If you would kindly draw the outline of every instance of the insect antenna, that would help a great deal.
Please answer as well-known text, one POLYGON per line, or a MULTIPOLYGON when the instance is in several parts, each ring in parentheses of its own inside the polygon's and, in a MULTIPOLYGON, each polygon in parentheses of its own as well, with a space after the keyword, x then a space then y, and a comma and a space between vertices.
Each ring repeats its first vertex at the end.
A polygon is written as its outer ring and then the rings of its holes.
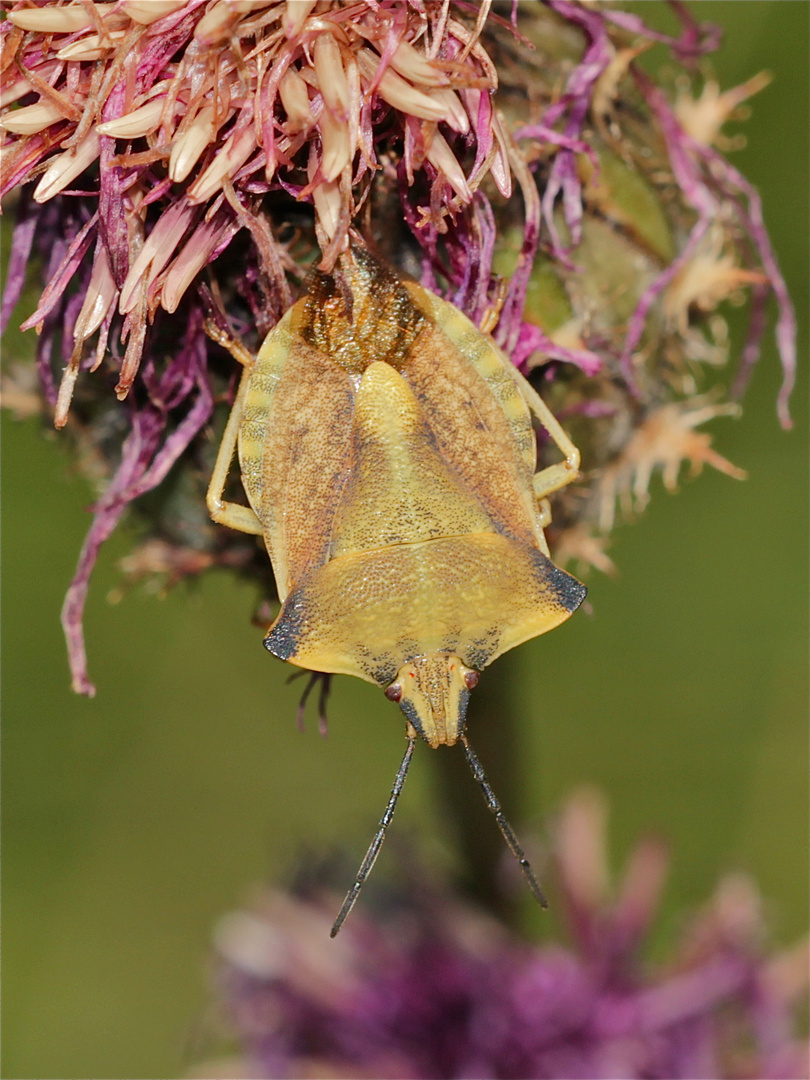
POLYGON ((414 750, 417 734, 408 737, 409 742, 395 779, 390 798, 375 835, 361 864, 353 885, 347 894, 340 911, 331 929, 330 935, 333 939, 340 930, 346 918, 354 905, 363 884, 373 867, 385 837, 386 830, 392 819, 408 770, 414 750))
POLYGON ((480 762, 469 743, 465 734, 461 733, 460 739, 473 774, 480 786, 489 809, 493 814, 506 843, 512 853, 518 861, 529 886, 535 898, 543 908, 548 908, 548 902, 527 859, 514 831, 505 816, 498 800, 485 774, 480 762))

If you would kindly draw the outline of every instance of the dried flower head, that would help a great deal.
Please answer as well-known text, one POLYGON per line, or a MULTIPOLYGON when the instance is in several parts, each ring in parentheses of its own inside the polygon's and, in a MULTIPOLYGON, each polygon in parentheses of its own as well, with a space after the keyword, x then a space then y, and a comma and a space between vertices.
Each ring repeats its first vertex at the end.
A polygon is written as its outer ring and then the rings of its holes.
MULTIPOLYGON (((468 202, 489 171, 505 197, 511 192, 504 135, 492 110, 491 95, 497 84, 494 68, 478 42, 489 4, 483 4, 477 26, 469 28, 450 17, 447 8, 428 17, 403 0, 383 4, 262 0, 154 0, 150 2, 13 4, 4 25, 3 106, 36 99, 4 112, 0 125, 4 133, 0 195, 37 177, 31 199, 43 205, 67 190, 90 166, 98 167, 98 212, 77 235, 59 276, 74 272, 85 252, 93 251, 93 270, 73 330, 74 346, 59 395, 56 424, 63 427, 86 341, 117 313, 124 318, 120 337, 129 342, 115 392, 123 398, 132 386, 144 347, 144 331, 159 307, 172 314, 201 270, 223 252, 239 229, 250 229, 268 279, 287 303, 290 298, 261 204, 270 191, 280 189, 315 206, 326 266, 333 262, 393 138, 404 144, 402 163, 411 183, 420 170, 428 174, 432 202, 443 215, 468 202), (475 141, 479 153, 468 177, 438 125, 475 141)), ((40 326, 65 285, 57 276, 26 326, 40 326)), ((96 354, 100 362, 107 339, 104 333, 96 354)))
POLYGON ((0 193, 17 192, 17 220, 1 315, 5 326, 20 295, 29 259, 35 256, 45 288, 25 326, 37 328, 39 380, 56 425, 71 432, 94 473, 108 475, 63 613, 75 689, 91 694, 82 635, 83 603, 96 553, 127 507, 158 487, 145 510, 151 547, 134 565, 139 575, 158 549, 169 580, 220 564, 238 567, 272 589, 270 574, 251 541, 209 526, 202 495, 211 461, 210 429, 219 427, 233 391, 235 365, 205 337, 206 324, 236 333, 253 349, 288 307, 313 261, 329 270, 356 227, 388 258, 485 326, 517 366, 536 373, 548 402, 583 449, 583 481, 555 499, 551 549, 609 570, 604 538, 617 501, 642 505, 654 469, 672 485, 683 460, 740 475, 693 429, 711 416, 731 413, 726 400, 703 401, 702 370, 716 374, 729 360, 722 304, 742 292, 750 297, 750 327, 730 393, 739 398, 759 352, 768 297, 778 299, 777 338, 785 374, 778 412, 785 426, 795 363, 793 310, 765 230, 758 194, 721 154, 722 125, 767 79, 762 75, 725 94, 686 73, 719 45, 719 32, 677 4, 681 32, 666 36, 619 7, 562 0, 508 6, 408 0, 57 0, 4 0, 0 39, 0 193), (636 61, 658 45, 684 70, 677 82, 659 87, 636 61))

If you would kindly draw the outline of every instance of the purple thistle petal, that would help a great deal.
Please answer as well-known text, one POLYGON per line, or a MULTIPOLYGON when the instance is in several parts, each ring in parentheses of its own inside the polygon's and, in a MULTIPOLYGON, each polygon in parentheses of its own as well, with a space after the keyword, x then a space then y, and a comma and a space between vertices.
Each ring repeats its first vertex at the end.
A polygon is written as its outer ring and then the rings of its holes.
POLYGON ((61 618, 66 639, 74 691, 90 696, 95 695, 95 686, 89 681, 83 630, 83 614, 90 579, 101 545, 112 534, 128 505, 163 481, 171 468, 210 417, 214 403, 205 373, 205 343, 201 333, 202 317, 198 309, 189 320, 184 346, 154 388, 155 393, 146 407, 131 408, 132 426, 123 446, 120 464, 106 491, 93 509, 94 519, 83 545, 75 573, 66 595, 61 618), (168 437, 164 438, 168 417, 168 410, 178 404, 183 390, 187 393, 196 384, 196 398, 185 417, 168 437))
POLYGON ((27 193, 23 193, 18 210, 16 223, 14 229, 9 260, 4 283, 2 301, 0 305, 0 335, 5 329, 9 319, 21 295, 25 282, 27 262, 30 256, 35 232, 39 222, 41 208, 28 197, 27 193))
MULTIPOLYGON (((796 361, 796 322, 792 303, 771 245, 763 219, 761 201, 754 187, 715 150, 689 137, 682 129, 661 92, 641 72, 635 71, 636 79, 657 119, 666 144, 671 166, 685 197, 698 213, 698 218, 681 253, 655 280, 643 294, 631 319, 622 354, 622 362, 628 383, 633 386, 632 354, 642 335, 649 310, 656 298, 694 254, 717 213, 718 202, 710 187, 715 187, 726 204, 733 205, 744 228, 753 241, 778 303, 776 337, 783 368, 783 381, 778 400, 779 419, 785 429, 791 426, 788 403, 795 379, 796 361), (735 189, 747 198, 747 209, 734 194, 735 189), (706 163, 706 178, 701 171, 701 160, 706 163), (718 176, 726 183, 722 188, 718 182, 718 176)), ((763 317, 760 310, 762 299, 755 294, 748 337, 742 359, 737 386, 743 386, 757 357, 763 317)))
POLYGON ((494 115, 493 101, 488 93, 476 90, 463 91, 462 97, 467 105, 467 111, 470 116, 475 137, 476 155, 471 171, 471 175, 477 175, 494 149, 495 139, 493 123, 494 115))
POLYGON ((180 252, 176 255, 168 269, 163 286, 163 306, 171 313, 175 311, 182 297, 195 277, 215 255, 222 252, 228 245, 240 227, 229 210, 220 209, 210 221, 203 222, 194 232, 180 252))
MULTIPOLYGON (((53 146, 53 133, 49 133, 47 138, 42 133, 28 138, 26 143, 3 147, 3 167, 0 173, 0 197, 4 196, 16 187, 24 183, 33 169, 47 156, 53 146)), ((68 127, 58 130, 57 137, 66 133, 68 127)))
POLYGON ((638 396, 638 389, 633 368, 633 353, 645 329, 647 316, 652 306, 662 292, 693 257, 710 228, 711 222, 710 217, 700 217, 690 232, 687 242, 677 257, 654 280, 643 293, 629 322, 621 356, 621 362, 624 378, 631 391, 638 396))
POLYGON ((37 310, 20 327, 24 330, 34 327, 44 319, 61 299, 65 289, 75 276, 76 272, 94 237, 94 233, 98 220, 98 214, 94 213, 73 239, 58 269, 48 275, 48 284, 43 292, 37 310))
POLYGON ((173 183, 170 177, 164 177, 163 179, 151 185, 149 190, 145 196, 142 204, 147 206, 160 201, 167 195, 171 188, 173 183))
POLYGON ((94 519, 82 547, 74 576, 66 594, 61 614, 61 619, 66 641, 74 691, 91 697, 95 695, 95 686, 89 681, 83 630, 83 613, 91 575, 101 545, 112 534, 129 502, 129 489, 142 474, 155 449, 157 436, 156 417, 145 412, 132 412, 132 429, 124 444, 120 465, 105 494, 94 507, 94 519))
POLYGON ((596 374, 602 369, 602 360, 597 354, 585 349, 571 349, 555 344, 538 326, 528 323, 522 323, 518 340, 511 354, 512 360, 516 367, 522 368, 533 353, 541 352, 550 360, 555 360, 574 364, 590 377, 596 374))
POLYGON ((495 218, 488 199, 479 190, 475 195, 471 210, 460 220, 458 228, 451 232, 454 247, 460 250, 464 276, 463 282, 451 297, 451 301, 479 325, 489 307, 489 291, 496 234, 495 218))
POLYGON ((113 280, 106 248, 99 235, 96 244, 91 271, 85 287, 82 308, 73 331, 73 341, 78 344, 88 339, 112 313, 118 293, 113 280))
POLYGON ((697 164, 688 151, 687 139, 661 92, 642 73, 635 71, 636 79, 645 95, 648 104, 658 119, 674 175, 686 199, 698 213, 698 217, 681 252, 654 280, 643 293, 630 320, 621 356, 621 362, 625 379, 634 393, 638 393, 633 370, 633 353, 644 331, 649 310, 663 290, 692 258, 709 229, 717 211, 717 203, 701 177, 697 164))
POLYGON ((731 400, 739 400, 744 395, 754 367, 759 360, 762 340, 767 326, 767 301, 771 291, 769 285, 753 285, 750 294, 747 331, 739 366, 730 390, 731 400))
POLYGON ((84 300, 84 294, 82 290, 68 297, 62 307, 61 343, 63 364, 67 365, 70 361, 74 350, 74 332, 77 318, 82 308, 84 300))
POLYGON ((209 419, 213 408, 213 398, 201 368, 194 380, 198 388, 197 396, 191 409, 172 434, 168 437, 155 455, 149 467, 138 482, 133 486, 129 494, 129 501, 136 499, 160 484, 183 452, 209 419))
POLYGON ((58 397, 58 392, 53 375, 52 358, 54 339, 50 331, 51 327, 57 321, 51 316, 47 316, 43 324, 43 332, 37 344, 37 353, 36 358, 38 375, 45 399, 51 408, 55 408, 58 397))
POLYGON ((195 12, 206 4, 208 0, 187 0, 186 4, 181 8, 152 23, 147 30, 147 37, 156 38, 164 43, 161 52, 168 59, 177 49, 182 42, 193 32, 195 24, 193 16, 195 12))
POLYGON ((559 132, 543 123, 536 123, 527 125, 517 130, 513 135, 516 140, 527 138, 532 138, 542 142, 548 142, 576 153, 585 154, 589 156, 595 167, 598 167, 598 160, 593 150, 588 143, 582 140, 572 138, 559 132))
POLYGON ((636 1016, 624 1015, 625 1033, 620 1027, 611 1024, 608 1016, 597 1016, 597 1030, 609 1030, 612 1025, 615 1034, 627 1033, 635 1027, 648 1032, 662 1031, 709 1011, 733 995, 743 992, 751 984, 752 967, 748 959, 735 955, 715 957, 695 970, 671 977, 658 986, 639 993, 636 1004, 636 1016))
POLYGON ((678 38, 654 30, 648 26, 640 16, 624 11, 605 8, 600 12, 605 19, 642 38, 666 44, 670 47, 678 60, 683 63, 689 63, 717 50, 722 41, 723 31, 721 27, 708 23, 697 23, 686 5, 679 3, 671 4, 685 26, 681 34, 678 38))
POLYGON ((522 244, 516 267, 511 279, 495 336, 496 341, 510 357, 517 344, 522 328, 522 317, 528 287, 540 238, 541 218, 541 202, 536 183, 521 154, 512 154, 511 162, 524 202, 524 223, 522 244))
MULTIPOLYGON (((120 290, 129 269, 130 247, 124 196, 126 186, 126 174, 124 169, 111 163, 116 154, 116 140, 108 136, 100 136, 99 191, 98 195, 99 229, 106 248, 115 284, 120 290)), ((112 92, 102 115, 104 120, 110 120, 120 115, 124 100, 123 86, 112 92)))
POLYGON ((184 198, 175 201, 167 207, 157 220, 136 256, 122 285, 119 305, 122 313, 128 312, 133 305, 137 287, 143 278, 151 285, 175 254, 181 239, 203 213, 203 207, 194 207, 184 198))
MULTIPOLYGON (((778 414, 783 428, 788 429, 792 427, 788 404, 795 381, 796 367, 796 320, 793 304, 773 250, 764 220, 761 200, 758 193, 745 177, 714 149, 690 140, 693 151, 703 157, 710 171, 724 178, 727 183, 745 196, 748 202, 747 209, 735 201, 746 230, 755 244, 760 259, 769 279, 769 284, 777 300, 778 315, 775 333, 783 370, 783 380, 778 399, 778 414)), ((741 371, 746 372, 755 362, 753 351, 756 346, 756 322, 754 322, 754 338, 749 337, 743 356, 741 371)))
MULTIPOLYGON (((566 0, 550 0, 550 7, 568 21, 580 26, 591 41, 582 59, 568 79, 564 93, 559 101, 546 110, 541 124, 550 128, 568 113, 564 133, 569 140, 578 141, 591 104, 592 87, 611 61, 612 49, 601 13, 588 10, 566 0)), ((581 236, 582 204, 582 192, 574 155, 571 149, 563 146, 553 162, 542 203, 543 219, 549 231, 553 256, 567 263, 567 252, 562 246, 553 216, 554 204, 558 194, 562 191, 564 218, 571 234, 571 247, 577 247, 581 236)))

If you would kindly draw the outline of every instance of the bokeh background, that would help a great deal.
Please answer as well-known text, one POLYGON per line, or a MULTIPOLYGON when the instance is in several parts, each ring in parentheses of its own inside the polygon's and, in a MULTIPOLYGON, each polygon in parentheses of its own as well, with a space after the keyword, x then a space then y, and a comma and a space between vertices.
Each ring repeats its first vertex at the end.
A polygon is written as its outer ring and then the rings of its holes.
MULTIPOLYGON (((37 420, 3 422, 3 1077, 150 1077, 182 1075, 203 1052, 211 930, 218 916, 243 902, 257 883, 287 881, 304 853, 346 850, 350 865, 363 854, 388 792, 403 746, 399 713, 370 685, 337 679, 330 703, 330 733, 321 740, 313 718, 302 735, 294 725, 302 683, 285 684, 289 670, 266 654, 250 619, 257 593, 222 571, 161 598, 136 589, 114 605, 108 602, 135 534, 124 527, 104 549, 92 586, 85 622, 95 700, 72 696, 58 616, 86 528, 92 491, 63 454, 59 436, 37 420)), ((754 100, 747 145, 733 161, 761 189, 767 223, 799 315, 799 375, 792 433, 779 430, 774 406, 781 373, 770 338, 748 393, 743 420, 718 419, 712 426, 718 450, 751 474, 744 484, 710 471, 671 497, 655 482, 651 507, 640 521, 620 527, 610 551, 621 575, 589 577, 591 611, 513 654, 519 685, 520 800, 514 822, 528 839, 571 790, 585 782, 601 787, 612 805, 611 838, 618 863, 642 832, 656 831, 670 841, 674 867, 653 949, 665 950, 685 911, 706 898, 721 872, 739 868, 753 873, 763 893, 775 943, 788 943, 806 931, 808 859, 807 588, 808 5, 800 2, 701 2, 699 17, 719 21, 728 33, 715 67, 725 88, 767 67, 775 82, 754 100)), ((392 830, 452 865, 455 837, 444 828, 438 762, 424 745, 419 749, 392 830)), ((555 922, 526 906, 524 926, 537 939, 559 933, 555 922)), ((6 362, 31 351, 23 336, 10 333, 3 352, 6 362)), ((384 877, 396 854, 382 854, 376 873, 384 877)))

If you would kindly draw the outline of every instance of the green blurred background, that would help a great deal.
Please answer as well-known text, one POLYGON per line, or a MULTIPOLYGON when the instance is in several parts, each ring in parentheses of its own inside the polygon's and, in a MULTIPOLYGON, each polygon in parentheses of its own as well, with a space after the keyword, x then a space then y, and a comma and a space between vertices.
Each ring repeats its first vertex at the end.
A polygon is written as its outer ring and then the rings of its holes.
MULTIPOLYGON (((302 852, 344 847, 359 860, 387 796, 403 745, 398 713, 370 686, 338 678, 330 704, 330 735, 322 741, 312 721, 302 736, 293 723, 302 684, 285 685, 288 669, 267 655, 250 620, 255 591, 219 572, 162 600, 137 590, 112 607, 107 600, 133 536, 123 528, 103 550, 89 599, 86 626, 94 701, 71 694, 58 613, 87 525, 91 491, 62 454, 59 437, 37 421, 3 423, 3 871, 4 1077, 156 1077, 182 1074, 200 1054, 196 1034, 205 1018, 211 928, 219 915, 244 901, 258 881, 285 881, 302 852)), ((596 784, 611 801, 611 845, 618 864, 641 833, 654 829, 672 842, 673 868, 658 938, 663 949, 686 909, 704 900, 723 871, 750 870, 760 884, 776 943, 788 943, 806 930, 808 869, 807 586, 808 4, 704 2, 698 13, 727 27, 727 41, 715 64, 724 88, 768 67, 775 82, 754 100, 746 147, 733 160, 760 189, 773 242, 798 309, 800 373, 791 434, 779 430, 774 407, 781 373, 770 337, 747 397, 745 417, 713 424, 717 449, 751 474, 746 484, 709 471, 671 497, 655 482, 653 503, 641 521, 619 528, 610 553, 622 571, 616 581, 594 574, 589 581, 592 610, 513 654, 522 678, 522 804, 514 817, 525 837, 579 784, 596 784)), ((431 840, 431 852, 452 860, 453 836, 436 834, 441 816, 434 756, 420 746, 393 831, 431 840)), ((532 912, 532 931, 551 932, 532 912)), ((376 873, 387 874, 385 850, 376 873)), ((18 350, 12 335, 5 358, 18 350)))

